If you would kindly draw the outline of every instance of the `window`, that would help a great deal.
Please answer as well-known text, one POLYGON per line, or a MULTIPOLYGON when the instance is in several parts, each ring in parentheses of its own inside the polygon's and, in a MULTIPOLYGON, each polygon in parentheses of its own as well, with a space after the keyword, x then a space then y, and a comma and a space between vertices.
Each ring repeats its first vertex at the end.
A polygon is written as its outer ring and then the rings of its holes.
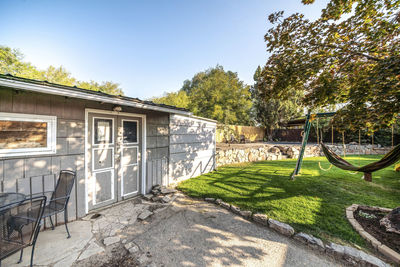
POLYGON ((137 121, 123 120, 123 143, 127 144, 128 143, 137 143, 138 141, 138 132, 137 121))
POLYGON ((56 153, 56 116, 45 116, 28 114, 6 113, 0 113, 0 157, 5 157, 26 155, 47 154, 56 153))
POLYGON ((95 128, 94 135, 94 144, 112 144, 113 142, 113 130, 112 132, 113 126, 113 120, 111 119, 95 118, 94 121, 94 130, 95 128))

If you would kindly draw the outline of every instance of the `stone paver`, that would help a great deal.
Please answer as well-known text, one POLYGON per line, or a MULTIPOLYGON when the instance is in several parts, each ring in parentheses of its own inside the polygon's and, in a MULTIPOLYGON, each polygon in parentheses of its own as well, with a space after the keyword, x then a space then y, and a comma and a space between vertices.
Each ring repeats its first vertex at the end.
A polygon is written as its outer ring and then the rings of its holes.
POLYGON ((88 258, 94 255, 98 254, 102 252, 104 252, 104 248, 98 245, 95 241, 96 240, 92 240, 89 245, 81 254, 78 258, 77 260, 83 260, 88 258))

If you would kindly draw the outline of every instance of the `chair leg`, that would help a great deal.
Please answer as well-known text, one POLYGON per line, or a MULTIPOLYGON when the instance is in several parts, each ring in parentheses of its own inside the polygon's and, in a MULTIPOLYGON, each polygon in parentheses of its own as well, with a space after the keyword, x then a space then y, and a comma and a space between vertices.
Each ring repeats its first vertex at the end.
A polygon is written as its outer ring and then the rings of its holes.
MULTIPOLYGON (((17 262, 18 264, 22 262, 23 253, 23 249, 21 249, 20 257, 18 262, 17 262)), ((23 244, 23 240, 22 229, 21 229, 18 231, 21 239, 21 243, 23 244)))
POLYGON ((32 245, 32 249, 30 263, 30 267, 34 266, 33 265, 33 263, 34 251, 36 242, 35 241, 32 245))
POLYGON ((50 221, 52 230, 56 229, 54 227, 54 226, 51 216, 49 216, 50 221))
POLYGON ((33 263, 34 251, 38 236, 40 231, 41 226, 41 222, 39 226, 36 230, 34 234, 34 238, 32 244, 32 249, 30 263, 30 267, 34 266, 33 265, 33 263))
POLYGON ((21 249, 20 257, 18 262, 16 263, 18 264, 22 262, 23 253, 23 249, 21 249))
POLYGON ((68 216, 67 209, 65 209, 64 212, 64 221, 66 230, 68 235, 67 238, 70 238, 71 236, 68 229, 67 224, 68 216))

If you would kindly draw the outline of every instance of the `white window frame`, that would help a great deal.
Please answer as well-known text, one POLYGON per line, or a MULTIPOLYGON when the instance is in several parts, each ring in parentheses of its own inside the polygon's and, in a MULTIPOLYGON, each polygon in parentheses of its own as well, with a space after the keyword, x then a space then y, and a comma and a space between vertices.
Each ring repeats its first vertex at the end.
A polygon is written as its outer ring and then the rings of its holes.
POLYGON ((47 123, 47 147, 33 148, 28 148, 6 149, 0 149, 0 157, 31 156, 29 155, 56 154, 56 149, 57 141, 56 143, 57 129, 57 116, 50 116, 31 114, 12 113, 8 113, 0 112, 0 121, 16 121, 39 122, 43 122, 47 123))

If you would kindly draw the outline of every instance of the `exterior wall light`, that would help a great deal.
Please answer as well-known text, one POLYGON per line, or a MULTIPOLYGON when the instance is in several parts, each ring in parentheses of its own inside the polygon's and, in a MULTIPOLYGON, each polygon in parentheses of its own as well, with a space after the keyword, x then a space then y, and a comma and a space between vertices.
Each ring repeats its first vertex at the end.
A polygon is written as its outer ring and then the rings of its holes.
POLYGON ((122 111, 122 107, 120 106, 114 106, 113 109, 113 111, 117 112, 121 112, 122 111))

